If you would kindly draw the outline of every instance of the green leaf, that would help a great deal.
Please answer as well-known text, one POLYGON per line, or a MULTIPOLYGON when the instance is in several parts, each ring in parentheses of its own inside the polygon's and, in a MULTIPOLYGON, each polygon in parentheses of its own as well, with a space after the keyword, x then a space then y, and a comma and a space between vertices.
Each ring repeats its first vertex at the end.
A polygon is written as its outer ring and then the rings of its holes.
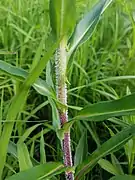
POLYGON ((86 159, 88 152, 87 136, 86 130, 82 135, 76 148, 75 157, 74 163, 75 165, 76 166, 80 164, 86 159))
POLYGON ((119 172, 118 174, 117 169, 113 166, 114 165, 107 160, 105 159, 100 159, 98 163, 101 167, 101 168, 114 175, 119 175, 119 172))
POLYGON ((99 160, 110 153, 111 153, 118 150, 119 149, 129 140, 135 135, 135 125, 129 126, 131 127, 126 128, 112 137, 98 148, 86 159, 83 163, 77 166, 75 177, 75 180, 78 180, 91 170, 97 163, 99 160))
POLYGON ((30 179, 35 180, 40 179, 40 180, 45 178, 50 175, 52 176, 56 175, 58 170, 62 170, 63 168, 63 172, 65 170, 64 165, 60 163, 54 162, 56 163, 50 162, 48 163, 47 163, 33 167, 29 169, 16 174, 6 179, 7 180, 19 180, 30 179))
MULTIPOLYGON (((23 81, 28 77, 29 73, 23 69, 21 68, 16 67, 11 65, 10 64, 0 60, 0 71, 1 71, 5 74, 11 77, 16 80, 21 81, 23 81)), ((33 85, 34 89, 40 94, 46 96, 53 96, 51 87, 49 87, 49 85, 44 81, 40 78, 38 78, 33 85)))
POLYGON ((11 165, 7 163, 5 163, 5 167, 7 167, 11 172, 16 173, 16 172, 12 166, 13 165, 11 165))
POLYGON ((20 170, 21 171, 28 169, 32 167, 33 167, 30 157, 27 147, 25 144, 26 143, 18 143, 17 146, 17 151, 19 164, 20 170))
POLYGON ((60 129, 60 120, 58 110, 56 105, 53 99, 49 98, 48 99, 48 100, 51 106, 52 110, 52 123, 55 130, 60 129))
POLYGON ((8 147, 8 153, 12 154, 11 155, 17 159, 18 158, 17 155, 17 147, 15 143, 11 141, 10 140, 8 147))
POLYGON ((135 178, 135 176, 129 175, 116 175, 118 176, 113 176, 115 177, 110 178, 110 180, 134 180, 135 178))
POLYGON ((132 100, 135 98, 135 93, 134 93, 130 95, 129 95, 117 100, 110 101, 97 103, 92 105, 90 105, 82 109, 74 119, 78 119, 94 121, 100 121, 105 120, 111 117, 117 116, 128 115, 135 114, 135 101, 132 100))
POLYGON ((132 100, 135 98, 135 93, 132 94, 127 96, 126 96, 118 100, 109 101, 97 103, 90 105, 86 107, 79 111, 78 115, 68 122, 64 124, 63 128, 60 130, 59 131, 60 134, 63 134, 69 130, 75 121, 79 120, 94 121, 101 121, 106 120, 112 117, 119 116, 121 116, 135 114, 135 101, 132 100))
POLYGON ((25 133, 19 138, 18 143, 21 143, 25 141, 28 137, 37 127, 41 125, 42 124, 37 124, 25 130, 25 133))
MULTIPOLYGON (((10 156, 12 156, 16 159, 18 160, 17 147, 17 146, 14 142, 10 141, 9 143, 7 152, 10 154, 12 155, 10 156)), ((32 164, 35 165, 39 164, 38 161, 31 157, 32 164)))
POLYGON ((61 36, 70 36, 70 35, 72 32, 73 28, 75 24, 76 19, 75 0, 50 0, 50 21, 53 32, 56 38, 59 38, 61 36))
POLYGON ((43 129, 41 132, 40 145, 40 161, 42 164, 46 163, 46 159, 45 146, 44 138, 43 129))
MULTIPOLYGON (((124 175, 124 173, 121 165, 117 158, 116 158, 114 154, 111 154, 111 158, 113 166, 114 166, 117 171, 119 175, 124 175)), ((129 139, 129 141, 130 141, 130 140, 129 139)))
POLYGON ((16 119, 17 115, 22 109, 24 105, 27 98, 29 89, 33 84, 37 80, 44 69, 47 63, 50 59, 52 55, 58 46, 60 40, 56 42, 40 60, 36 67, 34 67, 34 68, 28 76, 24 82, 21 86, 15 97, 14 97, 10 106, 8 110, 8 113, 4 125, 2 134, 0 138, 1 151, 0 156, 1 163, 0 164, 0 179, 1 179, 5 162, 6 161, 6 157, 8 146, 9 141, 12 131, 14 124, 14 120, 16 119))
POLYGON ((40 60, 43 48, 43 46, 45 42, 45 36, 43 36, 38 48, 36 51, 36 53, 31 65, 30 71, 31 71, 36 67, 40 60))
POLYGON ((48 85, 54 89, 55 89, 55 84, 53 82, 53 77, 52 79, 53 72, 53 68, 50 60, 47 64, 46 69, 46 81, 48 85))
POLYGON ((109 5, 112 1, 113 0, 99 0, 99 2, 93 7, 91 11, 87 13, 84 17, 77 25, 72 36, 71 37, 70 41, 69 42, 70 46, 69 55, 68 53, 68 58, 70 58, 70 57, 74 51, 75 51, 77 47, 86 41, 90 38, 95 28, 95 27, 97 24, 101 15, 109 5))

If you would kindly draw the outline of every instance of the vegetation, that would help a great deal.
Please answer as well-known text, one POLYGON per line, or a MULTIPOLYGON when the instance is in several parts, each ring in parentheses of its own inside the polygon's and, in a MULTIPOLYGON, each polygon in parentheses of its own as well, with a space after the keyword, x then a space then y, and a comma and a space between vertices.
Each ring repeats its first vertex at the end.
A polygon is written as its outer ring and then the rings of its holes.
POLYGON ((102 0, 98 1, 82 0, 30 0, 1 0, 0 3, 0 150, 0 180, 14 180, 31 179, 35 180, 40 179, 53 179, 82 180, 86 179, 105 180, 134 179, 135 139, 135 127, 134 122, 135 116, 135 95, 134 91, 135 85, 135 72, 134 68, 135 54, 135 2, 124 0, 102 0))

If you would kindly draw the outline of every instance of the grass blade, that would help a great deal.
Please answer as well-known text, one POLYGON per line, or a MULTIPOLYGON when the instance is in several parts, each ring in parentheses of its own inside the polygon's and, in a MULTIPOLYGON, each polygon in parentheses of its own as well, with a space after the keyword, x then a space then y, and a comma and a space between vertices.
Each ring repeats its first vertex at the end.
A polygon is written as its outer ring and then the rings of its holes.
POLYGON ((87 136, 86 130, 82 135, 76 149, 75 156, 74 165, 76 166, 80 164, 86 159, 88 152, 87 136))
POLYGON ((59 131, 59 135, 60 133, 62 138, 64 132, 67 132, 69 128, 73 125, 74 122, 78 120, 95 121, 102 121, 107 120, 112 117, 119 116, 130 115, 135 114, 135 101, 132 100, 135 98, 135 93, 131 93, 133 94, 124 97, 118 100, 109 101, 97 103, 90 105, 82 109, 78 114, 78 115, 68 122, 64 124, 63 128, 60 130, 59 131))
POLYGON ((90 105, 81 110, 75 118, 75 119, 79 119, 97 121, 101 121, 107 119, 111 117, 125 115, 135 114, 135 102, 133 101, 132 101, 135 97, 135 93, 132 94, 124 97, 118 100, 109 101, 105 102, 101 102, 96 104, 90 105))
POLYGON ((8 113, 6 119, 8 121, 13 121, 11 122, 7 122, 5 121, 2 134, 0 140, 1 149, 0 158, 1 161, 0 166, 0 179, 2 178, 2 174, 6 159, 6 157, 8 146, 9 141, 12 131, 14 124, 14 120, 15 120, 17 115, 22 109, 25 102, 27 98, 28 92, 30 87, 36 80, 42 72, 44 69, 47 63, 51 57, 57 47, 59 43, 58 41, 57 43, 52 46, 50 50, 43 56, 37 65, 31 72, 20 88, 20 89, 14 98, 9 108, 8 113))
MULTIPOLYGON (((11 65, 10 64, 0 60, 0 71, 1 71, 5 74, 16 80, 23 82, 29 75, 29 73, 23 69, 21 68, 16 67, 11 65)), ((34 83, 33 85, 32 85, 37 92, 42 95, 47 96, 54 96, 53 92, 51 88, 47 83, 40 78, 38 78, 34 83)))
POLYGON ((82 20, 78 23, 70 40, 70 44, 69 59, 70 57, 77 47, 86 41, 90 38, 92 34, 94 29, 98 22, 101 15, 112 1, 113 0, 100 0, 92 9, 91 11, 86 14, 82 20))
POLYGON ((77 165, 76 177, 75 175, 75 180, 78 180, 91 170, 101 158, 109 154, 110 153, 115 151, 122 147, 123 145, 135 135, 135 125, 129 126, 131 127, 126 128, 112 137, 107 141, 103 144, 90 155, 83 163, 78 166, 77 165))
POLYGON ((40 161, 42 164, 46 163, 46 157, 45 148, 45 144, 44 140, 43 129, 41 132, 40 145, 40 161))
POLYGON ((109 179, 112 180, 122 180, 120 179, 125 180, 134 180, 135 178, 135 176, 129 175, 119 175, 115 176, 109 179))
POLYGON ((29 153, 27 147, 25 143, 18 143, 17 146, 17 150, 19 165, 20 171, 23 171, 33 167, 33 165, 31 161, 29 153))
POLYGON ((47 163, 33 167, 29 169, 16 174, 6 179, 7 180, 17 180, 32 179, 32 180, 43 179, 47 176, 51 174, 53 177, 56 173, 57 174, 58 169, 59 170, 62 170, 63 168, 63 172, 65 170, 64 165, 60 163, 56 163, 58 162, 54 163, 50 162, 51 163, 47 163))

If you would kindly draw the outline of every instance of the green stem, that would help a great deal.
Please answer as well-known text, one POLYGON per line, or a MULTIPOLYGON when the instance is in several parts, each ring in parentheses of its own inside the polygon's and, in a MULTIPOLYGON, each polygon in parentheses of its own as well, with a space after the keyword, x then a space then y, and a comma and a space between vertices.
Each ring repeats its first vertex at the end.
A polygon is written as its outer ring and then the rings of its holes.
MULTIPOLYGON (((67 105, 67 92, 66 77, 66 73, 67 55, 66 48, 64 39, 63 39, 60 44, 60 46, 56 53, 56 62, 55 60, 56 64, 56 81, 57 97, 60 102, 65 105, 67 105)), ((64 134, 64 138, 61 143, 62 144, 62 148, 64 156, 63 157, 65 166, 70 166, 71 168, 73 164, 72 163, 71 147, 70 140, 70 131, 64 134)), ((61 124, 61 128, 68 120, 68 110, 63 107, 62 107, 58 109, 59 111, 59 115, 61 124)), ((74 179, 74 175, 73 172, 66 172, 66 179, 68 180, 72 180, 74 179)))

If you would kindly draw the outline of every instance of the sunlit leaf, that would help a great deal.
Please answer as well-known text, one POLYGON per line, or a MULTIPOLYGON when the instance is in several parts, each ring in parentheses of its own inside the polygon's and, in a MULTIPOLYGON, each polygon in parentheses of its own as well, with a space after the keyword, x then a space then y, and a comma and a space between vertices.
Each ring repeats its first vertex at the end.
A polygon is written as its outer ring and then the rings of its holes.
POLYGON ((90 38, 95 28, 95 27, 97 24, 101 15, 109 5, 112 1, 113 0, 99 0, 99 2, 91 9, 77 25, 71 38, 69 42, 70 46, 69 55, 68 55, 69 57, 67 58, 71 58, 70 57, 77 47, 86 41, 90 38))

